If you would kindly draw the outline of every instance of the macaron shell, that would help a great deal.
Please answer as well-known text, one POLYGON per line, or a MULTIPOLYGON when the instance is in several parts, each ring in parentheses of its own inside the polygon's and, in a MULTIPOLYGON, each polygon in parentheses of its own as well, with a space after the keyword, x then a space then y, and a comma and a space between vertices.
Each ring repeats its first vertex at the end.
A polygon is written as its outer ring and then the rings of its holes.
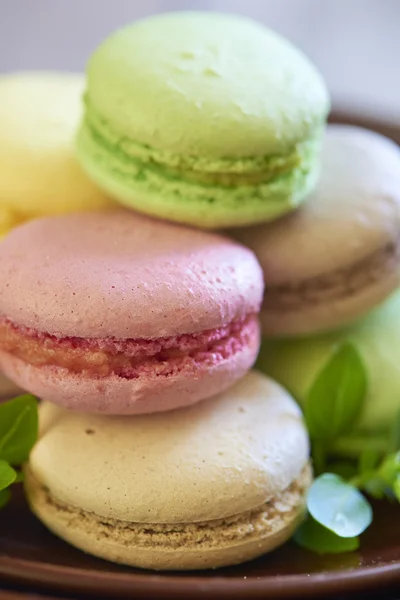
POLYGON ((2 287, 0 314, 20 332, 21 340, 13 349, 5 344, 0 353, 0 368, 14 381, 39 397, 77 409, 110 414, 130 414, 167 410, 196 402, 225 389, 253 366, 259 347, 259 325, 257 317, 263 294, 262 272, 254 255, 250 250, 223 237, 154 220, 122 210, 47 218, 31 222, 14 230, 2 243, 0 249, 0 280, 2 287), (149 341, 161 341, 170 341, 169 349, 184 353, 179 356, 163 356, 159 349, 150 359, 137 360, 138 368, 128 373, 117 371, 111 366, 104 374, 90 368, 100 357, 111 363, 115 354, 135 365, 135 357, 119 347, 119 342, 131 342, 139 347, 149 341), (194 352, 185 350, 183 337, 198 333, 218 336, 218 329, 230 325, 239 327, 214 346, 205 339, 194 352), (69 366, 57 361, 57 355, 66 358, 71 347, 80 349, 82 357, 89 355, 88 363, 69 366), (46 345, 46 340, 57 345, 42 363, 36 362, 37 352, 46 345), (17 352, 26 343, 29 349, 22 355, 17 352), (89 350, 93 341, 96 350, 89 350))
POLYGON ((274 340, 264 339, 258 363, 258 367, 285 386, 303 406, 305 402, 308 391, 317 375, 341 343, 348 341, 354 344, 365 364, 368 382, 368 391, 362 413, 354 431, 368 434, 381 433, 387 434, 394 418, 400 409, 400 373, 399 369, 400 351, 400 293, 396 292, 380 307, 354 325, 332 333, 300 339, 274 340))
POLYGON ((322 167, 317 187, 300 210, 274 223, 255 227, 235 232, 236 236, 255 250, 264 269, 269 285, 279 285, 285 282, 295 283, 325 275, 329 272, 337 271, 359 262, 397 240, 399 236, 400 222, 400 149, 394 142, 376 133, 357 127, 342 125, 328 125, 322 149, 322 167))
MULTIPOLYGON (((82 113, 81 98, 84 86, 84 78, 82 74, 48 72, 22 72, 0 77, 0 193, 1 211, 8 211, 7 220, 10 226, 27 219, 42 215, 69 212, 75 210, 88 210, 110 206, 111 202, 106 196, 83 172, 74 156, 73 147, 74 135, 82 113)), ((0 212, 0 229, 3 218, 0 212)))
POLYGON ((344 325, 370 310, 386 298, 400 283, 400 152, 398 146, 388 139, 370 131, 351 126, 329 125, 324 140, 321 175, 316 188, 307 201, 298 211, 274 223, 235 231, 235 237, 253 249, 258 257, 263 268, 267 288, 262 316, 263 330, 266 335, 289 335, 313 333, 344 325))
POLYGON ((169 410, 190 405, 210 397, 228 388, 251 368, 256 360, 260 345, 259 324, 253 328, 248 344, 226 359, 204 364, 198 363, 189 370, 185 369, 166 376, 159 376, 149 368, 142 376, 132 379, 128 379, 114 375, 103 378, 95 378, 85 373, 74 373, 62 368, 33 366, 4 351, 0 351, 0 364, 2 369, 12 380, 42 399, 47 400, 73 410, 116 415, 150 413, 169 410))
POLYGON ((204 156, 210 158, 255 156, 286 153, 294 144, 307 138, 324 121, 329 108, 329 98, 324 82, 306 57, 277 34, 250 20, 239 16, 202 12, 186 12, 160 15, 134 23, 118 31, 105 40, 89 60, 87 98, 106 121, 112 122, 114 130, 135 141, 179 155, 204 156))
POLYGON ((2 242, 0 250, 0 280, 2 287, 0 313, 21 325, 60 336, 127 339, 154 339, 216 328, 259 311, 263 292, 262 273, 254 254, 242 246, 222 237, 154 220, 123 210, 68 215, 38 220, 17 228, 2 242))
MULTIPOLYGON (((126 523, 123 530, 113 527, 104 536, 104 523, 96 521, 93 515, 84 514, 73 508, 59 507, 47 497, 43 490, 26 471, 25 476, 25 488, 32 511, 54 533, 71 544, 84 551, 110 561, 142 568, 157 570, 181 570, 217 568, 242 563, 268 552, 281 545, 291 537, 304 516, 305 500, 304 490, 286 499, 284 493, 279 501, 282 511, 275 514, 269 519, 265 516, 260 523, 253 524, 248 513, 237 524, 237 531, 227 524, 225 533, 223 524, 218 527, 210 525, 205 543, 202 527, 197 533, 194 525, 192 534, 178 525, 170 533, 168 544, 151 539, 151 534, 143 537, 136 534, 135 528, 126 523)), ((310 484, 309 478, 303 476, 303 485, 310 484)))
MULTIPOLYGON (((84 125, 77 138, 76 152, 82 166, 90 178, 98 184, 111 197, 128 207, 148 215, 201 228, 214 229, 243 226, 273 220, 295 209, 315 187, 319 172, 319 160, 320 138, 319 132, 310 142, 308 152, 305 157, 298 160, 296 166, 281 176, 272 174, 270 180, 256 185, 237 185, 232 175, 230 185, 209 184, 193 181, 193 174, 183 171, 172 173, 155 167, 151 161, 147 164, 124 155, 120 151, 120 144, 116 144, 114 151, 106 144, 100 145, 98 136, 84 125)), ((175 161, 180 162, 180 157, 172 157, 175 161)))
POLYGON ((297 295, 297 300, 300 299, 300 304, 294 301, 290 303, 283 310, 283 303, 275 302, 269 307, 267 299, 260 313, 260 318, 263 334, 273 338, 299 336, 305 336, 324 333, 341 328, 359 320, 375 307, 379 306, 400 285, 400 245, 393 254, 388 254, 384 263, 362 265, 358 274, 354 273, 345 274, 335 277, 335 287, 330 294, 324 294, 324 288, 321 287, 322 293, 315 292, 310 300, 305 291, 303 297, 297 295), (357 284, 361 278, 361 284, 359 288, 357 284))
POLYGON ((148 416, 128 417, 105 417, 67 411, 44 404, 40 413, 50 412, 50 417, 44 417, 44 433, 32 452, 29 467, 35 479, 47 488, 59 501, 102 517, 142 523, 189 523, 227 517, 258 507, 287 488, 298 476, 307 462, 309 449, 307 436, 298 407, 285 391, 260 373, 252 372, 223 394, 188 408, 148 416))

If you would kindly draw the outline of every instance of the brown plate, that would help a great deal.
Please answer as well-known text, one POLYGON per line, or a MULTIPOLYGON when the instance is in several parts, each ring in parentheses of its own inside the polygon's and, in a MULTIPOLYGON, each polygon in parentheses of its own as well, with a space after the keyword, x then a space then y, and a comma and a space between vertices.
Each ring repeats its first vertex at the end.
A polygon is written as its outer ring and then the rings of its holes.
MULTIPOLYGON (((379 592, 380 599, 385 589, 400 590, 400 506, 386 502, 374 504, 375 517, 373 525, 363 536, 360 550, 354 553, 321 557, 298 548, 291 542, 276 551, 257 560, 237 567, 197 573, 156 573, 120 567, 91 557, 74 549, 52 535, 30 514, 19 488, 8 507, 0 512, 0 582, 3 587, 13 586, 38 591, 43 590, 56 595, 83 596, 121 598, 195 599, 200 598, 319 598, 338 594, 379 592)), ((344 115, 336 115, 335 120, 361 125, 375 129, 400 141, 400 129, 344 115)))
POLYGON ((379 590, 400 584, 400 513, 398 505, 392 505, 387 502, 379 503, 375 506, 375 517, 373 525, 363 536, 360 550, 356 553, 321 557, 303 550, 290 543, 271 554, 241 566, 213 571, 193 573, 156 573, 120 567, 91 557, 69 546, 51 534, 30 514, 23 497, 21 489, 17 491, 11 504, 0 513, 0 582, 25 586, 31 589, 45 589, 54 594, 92 594, 97 598, 104 594, 114 599, 131 597, 144 598, 198 599, 207 595, 220 598, 309 598, 332 594, 379 590))

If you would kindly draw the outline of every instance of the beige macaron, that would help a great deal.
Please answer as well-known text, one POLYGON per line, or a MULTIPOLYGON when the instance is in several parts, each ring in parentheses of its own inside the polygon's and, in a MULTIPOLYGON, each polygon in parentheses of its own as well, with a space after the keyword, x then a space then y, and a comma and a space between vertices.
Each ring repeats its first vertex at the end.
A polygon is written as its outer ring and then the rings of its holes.
POLYGON ((251 372, 224 394, 187 408, 145 416, 115 417, 74 413, 45 402, 41 408, 41 437, 32 452, 26 471, 26 492, 33 511, 50 530, 71 544, 89 553, 114 562, 150 569, 175 570, 216 568, 248 561, 284 543, 293 533, 304 513, 305 495, 311 480, 308 439, 299 408, 284 390, 261 373, 251 372))
POLYGON ((271 224, 235 231, 234 236, 254 250, 263 269, 266 287, 261 318, 265 336, 291 336, 329 331, 345 325, 362 316, 386 299, 400 284, 400 149, 393 141, 373 132, 352 126, 330 125, 324 139, 321 176, 315 191, 297 212, 271 224))

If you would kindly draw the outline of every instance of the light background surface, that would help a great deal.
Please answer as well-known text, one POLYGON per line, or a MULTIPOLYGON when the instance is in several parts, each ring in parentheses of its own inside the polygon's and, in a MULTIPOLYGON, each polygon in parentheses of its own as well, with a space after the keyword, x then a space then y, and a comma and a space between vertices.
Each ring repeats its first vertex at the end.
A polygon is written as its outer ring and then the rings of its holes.
POLYGON ((117 27, 143 16, 170 10, 216 10, 242 13, 258 19, 287 36, 304 50, 316 63, 326 78, 337 106, 350 107, 366 113, 380 113, 383 118, 400 120, 400 0, 160 0, 0 0, 0 72, 25 69, 41 69, 83 70, 87 56, 106 35, 117 27))

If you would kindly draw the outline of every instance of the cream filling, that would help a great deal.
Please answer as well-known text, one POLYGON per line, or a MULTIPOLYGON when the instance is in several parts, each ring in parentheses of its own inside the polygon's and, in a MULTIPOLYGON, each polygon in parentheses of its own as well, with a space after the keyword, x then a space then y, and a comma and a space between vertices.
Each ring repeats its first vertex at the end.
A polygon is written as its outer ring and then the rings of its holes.
POLYGON ((287 282, 277 285, 269 286, 267 281, 263 305, 264 310, 275 310, 282 312, 306 304, 323 304, 328 300, 332 300, 344 297, 350 297, 379 280, 387 273, 392 272, 399 259, 399 244, 390 241, 384 248, 348 267, 335 270, 329 273, 305 280, 291 283, 287 282))
POLYGON ((29 498, 33 508, 40 506, 38 513, 51 515, 56 520, 72 530, 85 530, 93 533, 97 540, 112 539, 125 546, 158 547, 165 549, 173 549, 185 546, 208 547, 230 545, 234 542, 244 542, 277 532, 289 523, 300 517, 304 510, 306 493, 312 479, 311 466, 307 464, 298 477, 288 488, 260 507, 231 517, 201 522, 164 524, 127 522, 116 519, 106 519, 95 514, 64 503, 54 497, 49 489, 39 483, 27 467, 26 472, 26 480, 29 498))

